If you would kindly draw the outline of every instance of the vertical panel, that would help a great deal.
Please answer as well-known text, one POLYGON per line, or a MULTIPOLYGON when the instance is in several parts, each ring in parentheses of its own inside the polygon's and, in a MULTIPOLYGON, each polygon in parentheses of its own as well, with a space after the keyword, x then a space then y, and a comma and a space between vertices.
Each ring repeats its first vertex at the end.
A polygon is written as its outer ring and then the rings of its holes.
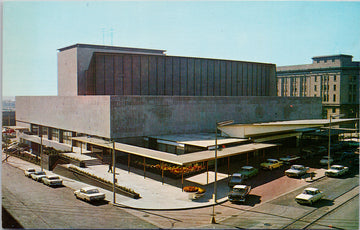
POLYGON ((226 76, 226 62, 224 61, 220 61, 220 95, 222 96, 226 96, 226 79, 227 81, 226 76))
POLYGON ((201 80, 201 60, 199 59, 195 59, 195 96, 200 96, 201 94, 202 83, 201 80))
POLYGON ((195 72, 195 62, 194 58, 189 58, 187 59, 188 63, 188 70, 187 74, 188 78, 188 95, 190 96, 194 96, 195 94, 195 76, 194 78, 195 72))
POLYGON ((160 56, 156 58, 157 60, 157 95, 165 95, 165 57, 162 57, 160 56))
POLYGON ((232 80, 231 80, 232 78, 231 73, 232 75, 231 68, 231 62, 227 61, 226 64, 226 96, 231 96, 232 86, 232 80))
POLYGON ((215 86, 214 79, 215 79, 214 76, 214 60, 208 60, 208 66, 207 70, 208 74, 207 72, 208 78, 207 77, 208 81, 208 85, 207 89, 208 87, 207 94, 209 96, 214 96, 214 84, 215 86))
POLYGON ((188 82, 187 75, 187 58, 180 58, 180 95, 188 95, 187 88, 187 80, 188 82))
POLYGON ((248 63, 247 82, 248 80, 247 85, 247 93, 248 95, 246 96, 253 96, 253 89, 252 91, 253 87, 252 89, 253 84, 252 73, 252 64, 250 63, 248 63))
POLYGON ((157 93, 157 72, 156 57, 154 56, 149 56, 149 95, 156 95, 157 93))
POLYGON ((243 63, 242 68, 243 66, 242 71, 243 80, 242 78, 243 86, 242 85, 243 92, 243 96, 249 96, 248 91, 248 78, 247 80, 248 74, 248 65, 250 64, 246 63, 243 63))
POLYGON ((258 78, 258 66, 260 65, 256 64, 251 65, 253 66, 253 76, 252 74, 253 78, 252 76, 253 82, 252 86, 253 88, 253 96, 258 96, 259 94, 259 90, 257 86, 258 78))
POLYGON ((132 93, 132 60, 131 55, 126 55, 128 54, 124 55, 124 95, 131 95, 132 93))
POLYGON ((140 69, 141 91, 141 95, 149 95, 149 69, 148 62, 149 64, 148 56, 146 55, 142 55, 140 59, 140 63, 141 71, 140 69))
POLYGON ((234 96, 238 96, 238 92, 237 87, 238 84, 237 79, 237 63, 233 61, 232 63, 231 61, 232 79, 232 94, 230 95, 234 96))
POLYGON ((116 96, 117 95, 124 95, 124 87, 123 83, 124 79, 123 62, 123 56, 116 55, 114 61, 114 69, 115 85, 114 87, 116 96))
POLYGON ((132 95, 141 95, 141 85, 140 68, 140 56, 136 55, 132 55, 132 95))
POLYGON ((207 76, 207 66, 208 64, 206 59, 201 59, 201 85, 202 83, 201 92, 201 96, 207 96, 208 81, 207 76))
POLYGON ((243 96, 243 82, 242 63, 238 62, 237 65, 237 88, 238 96, 243 96))
POLYGON ((97 54, 96 57, 96 95, 104 95, 105 91, 104 90, 105 85, 104 78, 104 56, 99 54, 97 54))
POLYGON ((261 80, 261 89, 262 93, 261 94, 262 96, 266 96, 266 87, 267 87, 265 83, 266 79, 266 65, 262 65, 262 69, 261 80))
POLYGON ((113 65, 114 60, 114 56, 112 55, 105 55, 105 94, 108 95, 114 95, 114 63, 113 65))
POLYGON ((172 62, 172 57, 165 57, 166 63, 165 65, 166 71, 165 84, 166 82, 165 91, 165 95, 173 95, 173 81, 172 62))
POLYGON ((180 95, 180 61, 178 57, 173 57, 173 95, 180 95))
POLYGON ((220 80, 221 79, 220 76, 220 62, 219 60, 215 60, 214 63, 214 96, 220 96, 221 85, 220 80))

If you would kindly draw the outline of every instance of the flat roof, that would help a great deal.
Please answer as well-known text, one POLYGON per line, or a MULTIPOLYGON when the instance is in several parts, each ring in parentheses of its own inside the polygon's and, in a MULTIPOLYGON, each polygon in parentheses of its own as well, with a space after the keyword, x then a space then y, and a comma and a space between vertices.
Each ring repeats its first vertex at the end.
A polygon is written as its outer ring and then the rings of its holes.
MULTIPOLYGON (((174 164, 181 165, 207 161, 215 159, 215 150, 210 150, 190 153, 179 155, 150 149, 126 144, 120 143, 115 142, 115 150, 157 160, 174 164)), ((257 150, 279 146, 276 144, 252 143, 233 147, 225 148, 217 151, 217 158, 222 158, 250 152, 257 150)), ((113 148, 113 143, 105 140, 91 137, 75 137, 71 139, 78 141, 108 148, 113 148)))
POLYGON ((66 50, 74 48, 88 48, 99 49, 114 50, 128 52, 133 52, 137 53, 142 52, 140 53, 146 52, 144 53, 160 54, 165 55, 163 54, 167 51, 165 50, 152 49, 140 48, 124 47, 112 46, 102 45, 84 44, 78 43, 73 45, 72 45, 58 49, 59 52, 66 50))
MULTIPOLYGON (((203 147, 207 148, 211 146, 215 146, 215 134, 213 133, 200 133, 196 134, 188 134, 170 135, 150 136, 150 138, 155 138, 155 139, 167 141, 174 142, 181 144, 203 147)), ((250 140, 247 138, 230 138, 221 136, 217 136, 217 144, 219 145, 244 142, 250 140)))

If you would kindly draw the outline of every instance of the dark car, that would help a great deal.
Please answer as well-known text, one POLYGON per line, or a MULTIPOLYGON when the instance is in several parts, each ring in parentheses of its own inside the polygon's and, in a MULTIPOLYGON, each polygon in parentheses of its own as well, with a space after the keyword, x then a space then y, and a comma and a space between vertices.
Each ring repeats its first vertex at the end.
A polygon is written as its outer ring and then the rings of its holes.
POLYGON ((234 173, 231 177, 228 183, 228 186, 231 188, 235 186, 236 185, 240 185, 244 183, 244 178, 242 174, 238 173, 234 173))
POLYGON ((229 201, 234 202, 245 202, 246 198, 246 196, 250 193, 251 187, 252 186, 242 185, 236 185, 232 188, 234 189, 229 193, 228 197, 229 201))

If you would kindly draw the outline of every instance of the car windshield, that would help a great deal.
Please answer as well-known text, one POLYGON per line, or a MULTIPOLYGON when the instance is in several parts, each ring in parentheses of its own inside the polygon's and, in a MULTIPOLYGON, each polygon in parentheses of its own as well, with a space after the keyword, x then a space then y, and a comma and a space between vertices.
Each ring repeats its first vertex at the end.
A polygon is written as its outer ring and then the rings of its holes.
POLYGON ((34 173, 37 175, 45 175, 45 172, 41 171, 39 172, 34 173))
POLYGON ((302 166, 295 165, 291 167, 292 169, 297 170, 301 170, 302 168, 302 166))
POLYGON ((26 171, 31 172, 35 172, 35 169, 29 169, 26 171))
POLYGON ((276 163, 276 160, 267 160, 267 163, 274 164, 272 163, 276 163))
POLYGON ((341 170, 342 168, 343 167, 336 166, 332 166, 331 169, 336 170, 341 170))
POLYGON ((246 189, 244 188, 235 188, 234 191, 237 192, 241 193, 245 193, 246 189))
POLYGON ((54 179, 60 179, 59 176, 52 176, 48 178, 51 179, 53 180, 54 179))
POLYGON ((98 189, 92 189, 90 190, 89 190, 85 193, 90 194, 99 193, 98 189))
POLYGON ((314 191, 309 190, 305 190, 304 193, 304 194, 313 195, 314 195, 314 191))

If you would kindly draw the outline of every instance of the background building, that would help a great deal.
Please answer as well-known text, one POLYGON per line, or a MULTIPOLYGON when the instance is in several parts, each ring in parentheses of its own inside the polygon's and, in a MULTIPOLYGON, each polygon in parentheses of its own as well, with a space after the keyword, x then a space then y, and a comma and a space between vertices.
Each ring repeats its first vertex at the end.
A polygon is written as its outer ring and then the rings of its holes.
POLYGON ((359 117, 359 84, 360 62, 352 62, 353 57, 349 55, 342 55, 337 55, 313 57, 313 64, 287 66, 277 67, 277 92, 278 96, 297 97, 321 97, 323 108, 322 116, 329 119, 330 115, 334 115, 345 114, 345 117, 352 118, 359 117))

